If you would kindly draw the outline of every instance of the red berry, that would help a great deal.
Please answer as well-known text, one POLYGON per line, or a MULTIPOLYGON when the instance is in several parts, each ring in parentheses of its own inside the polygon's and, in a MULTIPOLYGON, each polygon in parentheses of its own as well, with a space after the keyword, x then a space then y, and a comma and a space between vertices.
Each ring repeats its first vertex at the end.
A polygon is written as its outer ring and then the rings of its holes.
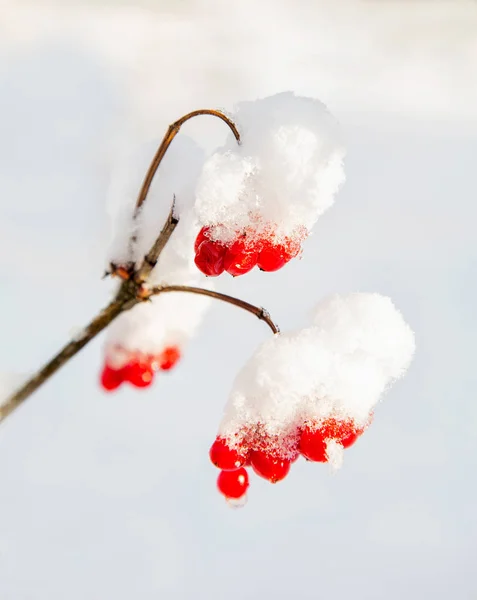
POLYGON ((248 473, 243 467, 234 471, 221 471, 217 480, 217 486, 220 492, 227 498, 239 499, 244 496, 249 486, 248 473))
POLYGON ((251 465, 256 474, 268 480, 272 483, 276 483, 284 479, 289 472, 291 464, 289 460, 280 458, 261 450, 256 450, 251 452, 251 465))
POLYGON ((317 426, 307 425, 303 430, 300 439, 300 451, 302 455, 309 460, 320 462, 327 462, 326 447, 327 440, 333 440, 340 444, 345 448, 348 448, 355 443, 359 436, 364 432, 365 428, 359 427, 350 419, 342 421, 335 418, 329 418, 317 426))
POLYGON ((158 362, 160 370, 166 371, 172 369, 179 360, 181 356, 179 349, 174 346, 166 347, 165 349, 158 358, 158 362))
POLYGON ((290 241, 285 244, 273 244, 269 241, 265 241, 259 255, 258 262, 258 266, 261 270, 269 272, 277 271, 298 254, 300 249, 299 244, 290 241))
POLYGON ((359 427, 350 419, 342 421, 332 418, 325 420, 321 427, 324 438, 333 439, 342 444, 343 448, 347 448, 354 444, 358 438, 364 431, 364 427, 359 427))
POLYGON ((224 271, 224 259, 226 251, 226 247, 219 243, 209 240, 204 240, 198 247, 195 257, 195 263, 199 270, 205 274, 205 275, 213 277, 218 276, 224 271))
POLYGON ((209 240, 209 238, 208 234, 210 230, 210 227, 205 226, 207 227, 202 227, 202 228, 197 236, 197 237, 194 244, 194 249, 195 253, 197 253, 200 245, 203 241, 208 240, 209 240))
POLYGON ((144 362, 136 361, 132 361, 125 369, 125 377, 133 386, 141 388, 148 387, 152 383, 154 374, 153 370, 151 365, 144 362))
POLYGON ((225 439, 220 437, 217 437, 210 449, 209 454, 211 462, 217 467, 225 471, 236 470, 246 464, 247 460, 247 453, 242 453, 238 450, 230 447, 225 439))
POLYGON ((106 363, 101 374, 100 382, 102 387, 105 391, 112 391, 118 388, 124 381, 124 372, 123 368, 119 369, 114 369, 107 364, 106 363))
POLYGON ((352 422, 343 423, 343 426, 340 432, 340 442, 344 448, 348 448, 353 445, 364 431, 364 428, 359 428, 355 426, 352 422))
POLYGON ((234 277, 237 276, 242 275, 252 270, 257 264, 259 252, 251 247, 247 247, 244 240, 240 239, 235 242, 228 248, 224 258, 224 267, 227 272, 234 277))
POLYGON ((327 462, 328 459, 326 453, 326 443, 321 429, 307 425, 302 430, 299 443, 299 449, 301 454, 308 460, 318 462, 327 462))

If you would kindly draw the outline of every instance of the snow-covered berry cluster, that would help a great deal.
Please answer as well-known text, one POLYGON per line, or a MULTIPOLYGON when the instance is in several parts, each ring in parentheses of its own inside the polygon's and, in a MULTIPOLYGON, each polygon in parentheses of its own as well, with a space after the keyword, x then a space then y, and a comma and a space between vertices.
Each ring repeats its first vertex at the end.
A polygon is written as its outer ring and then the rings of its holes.
POLYGON ((321 214, 331 206, 336 192, 344 179, 342 164, 344 153, 336 123, 322 103, 314 99, 299 97, 289 91, 257 101, 241 103, 231 116, 241 132, 241 142, 239 146, 231 134, 226 144, 211 155, 204 164, 197 187, 195 205, 199 220, 203 227, 195 243, 195 263, 206 276, 216 276, 225 271, 234 276, 245 274, 256 266, 263 271, 275 271, 300 254, 302 244, 321 214))
POLYGON ((156 372, 161 371, 168 371, 173 368, 180 358, 180 349, 176 346, 167 346, 158 354, 146 354, 142 352, 129 351, 120 346, 116 346, 109 349, 107 357, 101 375, 101 382, 102 388, 106 391, 113 391, 120 387, 123 383, 128 382, 133 386, 139 388, 147 387, 152 384, 156 372))
POLYGON ((242 486, 242 494, 238 496, 237 480, 249 482, 243 471, 248 465, 260 476, 274 483, 286 478, 292 464, 300 455, 312 462, 327 462, 337 469, 341 464, 344 450, 354 444, 370 424, 375 406, 386 389, 407 370, 415 349, 414 335, 389 298, 376 294, 356 293, 342 296, 335 295, 323 300, 316 309, 312 326, 295 332, 277 335, 259 348, 237 376, 217 438, 210 451, 211 461, 223 471, 218 480, 219 489, 226 497, 237 498, 245 494, 247 485, 242 486))
POLYGON ((202 273, 210 277, 217 277, 225 271, 234 277, 245 274, 257 266, 262 271, 274 272, 280 269, 288 262, 299 254, 301 249, 300 242, 296 239, 285 239, 281 242, 275 242, 272 235, 267 235, 261 238, 254 235, 249 235, 246 230, 240 232, 239 236, 230 243, 226 244, 214 238, 214 231, 221 229, 207 226, 202 228, 197 237, 194 245, 195 255, 195 263, 202 273))

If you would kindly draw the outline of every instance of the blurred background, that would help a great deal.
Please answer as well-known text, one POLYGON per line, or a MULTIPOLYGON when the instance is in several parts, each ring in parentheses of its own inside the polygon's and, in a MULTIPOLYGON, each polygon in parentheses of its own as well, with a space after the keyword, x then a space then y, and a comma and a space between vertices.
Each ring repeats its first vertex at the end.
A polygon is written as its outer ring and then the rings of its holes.
MULTIPOLYGON (((235 374, 257 345, 270 334, 263 324, 229 306, 215 304, 179 366, 147 391, 123 390, 107 397, 99 390, 98 377, 102 362, 102 337, 93 342, 0 428, 0 597, 4 600, 156 599, 252 600, 270 598, 386 600, 477 599, 475 563, 477 552, 477 437, 476 370, 474 366, 476 289, 477 3, 469 1, 246 0, 236 3, 213 0, 61 0, 53 1, 0 0, 0 367, 5 372, 31 371, 45 361, 110 298, 111 284, 100 280, 109 233, 105 199, 119 150, 161 137, 167 125, 189 110, 205 107, 231 109, 235 102, 287 90, 320 98, 341 123, 347 140, 346 183, 333 207, 320 220, 300 260, 274 274, 252 273, 239 280, 222 282, 222 290, 268 308, 283 330, 304 324, 316 301, 330 292, 375 291, 391 296, 417 334, 417 355, 406 378, 396 384, 377 411, 373 426, 345 456, 344 468, 334 475, 325 466, 298 462, 286 480, 275 486, 253 477, 246 508, 231 511, 215 489, 216 471, 207 458, 235 374)), ((225 138, 224 125, 204 116, 183 129, 208 150, 225 138)))

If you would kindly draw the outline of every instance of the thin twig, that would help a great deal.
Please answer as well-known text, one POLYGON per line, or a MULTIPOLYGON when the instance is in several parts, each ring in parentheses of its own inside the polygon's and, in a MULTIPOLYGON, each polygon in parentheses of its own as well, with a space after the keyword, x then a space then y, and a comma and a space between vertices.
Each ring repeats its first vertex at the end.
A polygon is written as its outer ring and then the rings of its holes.
POLYGON ((258 319, 264 321, 270 328, 274 334, 278 334, 280 332, 279 328, 272 320, 268 312, 264 308, 255 306, 249 303, 234 297, 214 291, 202 288, 178 285, 167 285, 165 286, 158 286, 151 289, 150 292, 151 296, 169 292, 180 292, 191 293, 210 297, 233 305, 254 314, 258 319))
MULTIPOLYGON (((240 145, 240 135, 233 121, 220 111, 211 109, 199 109, 185 115, 169 126, 151 162, 139 192, 133 217, 133 220, 137 218, 141 207, 145 201, 149 192, 154 177, 169 147, 173 140, 179 132, 183 124, 189 120, 198 116, 207 115, 217 117, 226 123, 232 132, 236 140, 240 145)), ((156 262, 162 248, 158 249, 153 247, 150 252, 145 258, 145 261, 139 270, 139 280, 145 281, 145 277, 150 273, 156 262), (153 265, 149 268, 146 264, 153 265)), ((138 239, 134 233, 129 240, 129 254, 132 259, 134 245, 138 239)), ((174 204, 169 218, 172 222, 174 204)), ((177 220, 170 232, 171 235, 174 228, 177 224, 177 220)), ((167 243, 167 239, 163 244, 167 243)), ((135 264, 132 260, 131 264, 135 264)))
POLYGON ((170 211, 166 221, 158 237, 144 259, 142 264, 135 275, 134 279, 139 284, 144 283, 157 263, 158 258, 169 240, 179 222, 179 218, 175 213, 175 196, 170 211))
POLYGON ((137 198, 135 215, 139 210, 146 198, 150 188, 153 179, 167 150, 183 124, 187 121, 197 116, 206 115, 210 115, 219 118, 228 125, 238 143, 240 143, 240 135, 234 123, 225 115, 220 111, 208 109, 201 109, 189 113, 170 125, 149 167, 137 198))

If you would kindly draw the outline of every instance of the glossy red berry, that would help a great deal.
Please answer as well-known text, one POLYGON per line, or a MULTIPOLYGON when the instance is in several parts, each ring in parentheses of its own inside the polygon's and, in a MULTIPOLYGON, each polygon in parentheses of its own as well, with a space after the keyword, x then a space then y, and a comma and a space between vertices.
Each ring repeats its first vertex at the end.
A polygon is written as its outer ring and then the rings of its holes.
POLYGON ((249 486, 249 480, 247 471, 243 468, 232 471, 221 471, 217 480, 217 486, 220 492, 227 498, 238 499, 244 496, 249 486))
POLYGON ((284 479, 288 475, 291 464, 289 460, 280 458, 264 451, 260 450, 256 450, 251 452, 251 465, 256 474, 272 483, 276 483, 284 479))
POLYGON ((265 241, 259 255, 257 264, 260 269, 267 272, 277 271, 293 258, 298 255, 300 248, 299 244, 290 241, 285 244, 273 244, 269 241, 265 241))
POLYGON ((194 245, 194 249, 195 253, 197 253, 200 245, 203 241, 208 240, 209 240, 209 236, 210 228, 211 227, 205 226, 200 231, 196 238, 194 245))
POLYGON ((208 276, 213 277, 219 276, 224 270, 224 259, 227 248, 220 243, 209 240, 202 241, 197 250, 195 257, 195 263, 199 270, 208 276))
POLYGON ((103 369, 101 374, 100 381, 102 388, 106 391, 112 391, 118 388, 124 381, 124 373, 123 369, 114 369, 107 364, 106 364, 103 369))
POLYGON ((159 357, 158 362, 159 369, 166 371, 172 369, 179 360, 181 356, 179 349, 175 345, 170 347, 166 347, 159 357))
POLYGON ((236 449, 230 447, 225 439, 221 437, 217 437, 210 449, 209 454, 211 462, 217 467, 225 471, 232 470, 236 470, 245 465, 248 457, 246 452, 241 453, 236 449))
POLYGON ((132 361, 125 369, 125 379, 130 382, 133 386, 140 388, 148 387, 152 383, 154 374, 153 370, 151 365, 147 363, 138 361, 132 361))
POLYGON ((325 420, 321 427, 323 433, 323 437, 336 440, 338 442, 345 448, 347 448, 354 444, 358 438, 364 431, 366 427, 359 427, 352 419, 344 420, 339 420, 332 418, 325 420))
POLYGON ((302 455, 309 460, 320 462, 327 462, 326 449, 327 440, 333 440, 342 445, 344 449, 352 446, 364 431, 366 427, 358 427, 352 419, 344 420, 339 420, 335 418, 328 418, 318 425, 307 425, 302 431, 300 439, 300 451, 302 455))
POLYGON ((326 453, 326 444, 325 439, 323 436, 323 431, 319 428, 308 425, 302 429, 299 444, 299 449, 301 454, 308 460, 316 462, 327 462, 328 459, 326 453))
POLYGON ((235 242, 228 248, 224 258, 224 269, 231 275, 235 277, 247 273, 253 269, 257 264, 259 254, 258 251, 251 247, 247 247, 244 240, 239 240, 235 242))

